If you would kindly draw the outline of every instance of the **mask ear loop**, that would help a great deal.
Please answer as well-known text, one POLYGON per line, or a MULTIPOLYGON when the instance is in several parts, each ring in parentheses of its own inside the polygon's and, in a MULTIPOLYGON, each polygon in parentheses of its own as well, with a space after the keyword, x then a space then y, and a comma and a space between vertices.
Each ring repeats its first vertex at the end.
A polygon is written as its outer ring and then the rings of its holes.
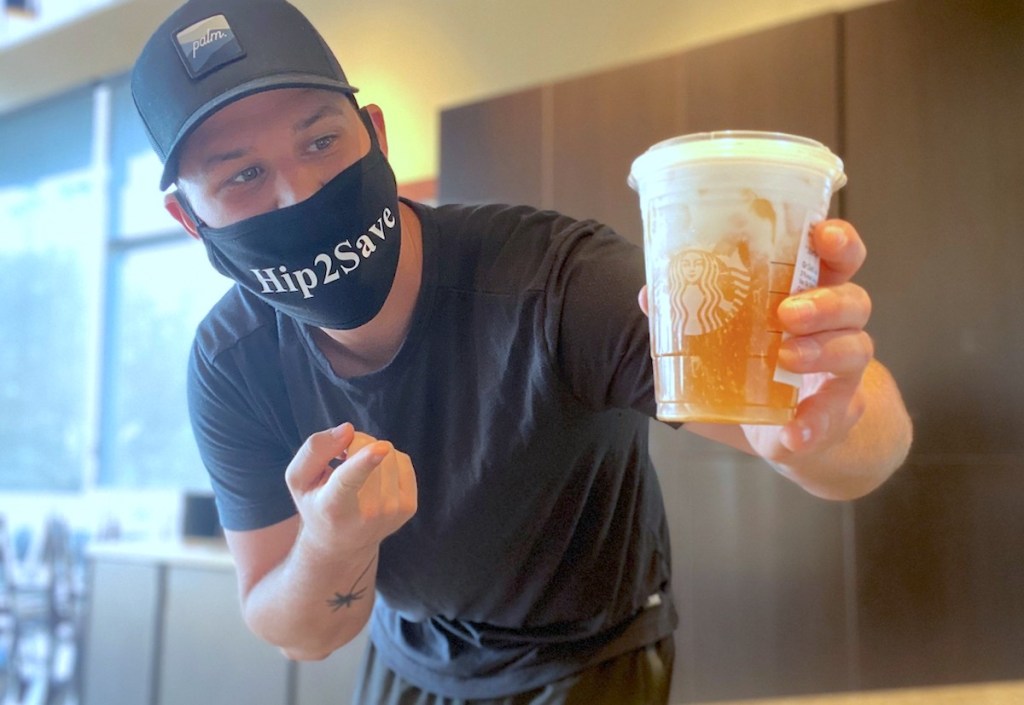
POLYGON ((375 127, 366 107, 362 108, 358 108, 358 113, 368 133, 371 144, 371 148, 379 151, 380 147, 375 127))
POLYGON ((179 205, 192 221, 195 226, 206 226, 205 222, 198 217, 184 193, 179 189, 176 188, 173 194, 173 196, 179 205))

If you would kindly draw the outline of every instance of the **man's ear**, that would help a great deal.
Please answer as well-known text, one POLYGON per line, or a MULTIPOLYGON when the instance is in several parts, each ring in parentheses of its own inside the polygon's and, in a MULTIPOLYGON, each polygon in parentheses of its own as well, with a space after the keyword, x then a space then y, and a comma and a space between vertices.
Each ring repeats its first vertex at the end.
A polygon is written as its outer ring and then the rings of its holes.
POLYGON ((382 110, 378 105, 370 103, 362 107, 370 118, 375 130, 382 153, 387 157, 388 151, 385 122, 382 110))
POLYGON ((165 194, 164 201, 165 208, 170 215, 183 226, 190 236, 198 240, 200 239, 196 224, 187 210, 181 203, 177 191, 165 194))

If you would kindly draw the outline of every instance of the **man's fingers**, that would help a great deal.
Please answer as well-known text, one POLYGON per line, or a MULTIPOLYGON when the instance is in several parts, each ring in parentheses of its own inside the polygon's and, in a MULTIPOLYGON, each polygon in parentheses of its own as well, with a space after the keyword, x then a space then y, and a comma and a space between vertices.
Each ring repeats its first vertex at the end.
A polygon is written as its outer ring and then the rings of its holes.
POLYGON ((403 499, 403 508, 410 513, 415 513, 418 505, 418 486, 414 468, 410 457, 404 453, 400 453, 402 461, 399 465, 398 479, 400 492, 403 499))
POLYGON ((856 229, 846 221, 834 219, 821 222, 814 227, 811 234, 813 247, 821 260, 821 270, 819 280, 819 286, 829 286, 849 281, 864 263, 866 256, 866 248, 856 229))
MULTIPOLYGON (((374 441, 352 454, 340 465, 336 469, 328 482, 330 487, 331 491, 359 493, 370 481, 380 484, 380 479, 369 480, 377 468, 393 449, 392 445, 386 441, 374 441)), ((379 490, 379 486, 372 488, 379 490)))
POLYGON ((376 438, 363 432, 355 431, 351 442, 348 448, 349 455, 353 454, 368 445, 377 441, 376 438))
POLYGON ((649 311, 648 288, 646 284, 639 290, 638 299, 638 303, 643 313, 647 316, 649 316, 649 311))
POLYGON ((827 288, 818 288, 797 294, 786 299, 779 305, 778 314, 779 320, 785 330, 794 335, 808 335, 832 330, 863 329, 870 318, 872 307, 871 299, 863 288, 853 283, 845 283, 827 288))
POLYGON ((787 370, 798 373, 830 373, 837 376, 860 376, 873 357, 874 347, 870 336, 862 330, 843 330, 826 332, 814 335, 795 337, 785 341, 781 346, 779 352, 779 362, 787 370))
POLYGON ((381 463, 378 474, 379 478, 380 503, 381 509, 384 513, 397 513, 401 505, 401 497, 399 483, 400 454, 396 452, 388 455, 381 463))
POLYGON ((864 401, 856 394, 860 379, 835 377, 827 380, 814 394, 800 402, 795 418, 783 427, 779 440, 785 448, 791 452, 804 452, 826 444, 830 439, 844 436, 864 413, 864 401))
POLYGON ((393 490, 393 494, 387 495, 388 509, 397 514, 409 517, 415 514, 418 506, 417 487, 415 473, 411 459, 407 454, 397 452, 393 455, 395 459, 393 479, 394 484, 389 486, 389 490, 393 490))
POLYGON ((286 469, 285 477, 288 487, 294 492, 303 491, 317 483, 331 464, 331 460, 342 454, 352 441, 355 434, 352 424, 347 422, 333 428, 310 435, 300 448, 286 469))

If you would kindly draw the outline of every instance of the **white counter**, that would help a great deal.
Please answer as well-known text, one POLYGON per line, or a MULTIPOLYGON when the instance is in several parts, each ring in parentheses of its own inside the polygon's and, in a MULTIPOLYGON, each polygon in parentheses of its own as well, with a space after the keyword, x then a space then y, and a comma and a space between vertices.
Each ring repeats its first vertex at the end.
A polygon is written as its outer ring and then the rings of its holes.
POLYGON ((871 691, 865 692, 737 701, 717 702, 712 705, 1024 705, 1024 680, 1003 682, 920 688, 871 691))
POLYGON ((228 569, 234 569, 233 561, 224 539, 190 539, 177 541, 127 541, 93 542, 88 549, 88 556, 94 560, 125 562, 228 569))

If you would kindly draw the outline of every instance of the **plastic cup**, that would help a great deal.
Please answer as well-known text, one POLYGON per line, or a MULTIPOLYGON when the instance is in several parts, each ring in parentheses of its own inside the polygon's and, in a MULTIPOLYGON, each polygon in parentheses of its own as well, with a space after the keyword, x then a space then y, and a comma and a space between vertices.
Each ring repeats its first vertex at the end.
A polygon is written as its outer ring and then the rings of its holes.
POLYGON ((639 194, 643 222, 651 340, 658 418, 666 421, 768 424, 782 424, 794 417, 800 377, 777 367, 777 356, 784 336, 777 318, 777 306, 790 294, 817 286, 819 263, 809 244, 810 227, 826 217, 832 194, 846 183, 842 161, 819 141, 776 132, 722 131, 687 135, 656 143, 633 162, 628 182, 639 194))

